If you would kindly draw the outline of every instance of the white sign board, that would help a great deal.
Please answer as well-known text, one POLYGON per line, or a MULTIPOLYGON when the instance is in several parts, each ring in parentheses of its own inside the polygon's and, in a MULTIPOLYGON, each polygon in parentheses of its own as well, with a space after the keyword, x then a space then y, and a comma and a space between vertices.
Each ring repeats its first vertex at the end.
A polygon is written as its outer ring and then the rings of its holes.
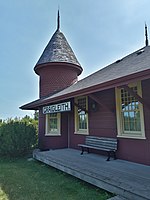
POLYGON ((43 107, 43 114, 53 113, 64 112, 71 111, 71 102, 65 102, 57 104, 56 104, 43 107))

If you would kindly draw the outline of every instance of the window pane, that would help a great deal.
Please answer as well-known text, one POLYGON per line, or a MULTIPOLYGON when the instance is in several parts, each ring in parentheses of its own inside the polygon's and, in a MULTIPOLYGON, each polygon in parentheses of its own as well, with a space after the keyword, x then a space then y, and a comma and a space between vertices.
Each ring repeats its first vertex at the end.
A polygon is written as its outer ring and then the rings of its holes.
POLYGON ((50 131, 57 131, 57 119, 50 119, 50 131))
MULTIPOLYGON (((121 105, 122 111, 121 109, 122 116, 122 120, 124 132, 125 131, 133 132, 137 131, 141 131, 140 112, 139 107, 139 103, 136 99, 136 98, 129 94, 125 89, 121 89, 121 105)), ((135 92, 137 92, 137 87, 133 87, 132 90, 135 92)))
POLYGON ((79 115, 79 129, 86 129, 87 127, 86 114, 84 111, 80 111, 82 112, 78 113, 79 115))
POLYGON ((140 118, 140 112, 138 111, 136 112, 135 113, 135 122, 136 126, 134 127, 136 127, 136 131, 141 131, 141 127, 140 118))
POLYGON ((86 110, 86 98, 85 97, 83 98, 78 99, 78 123, 77 121, 78 125, 78 130, 83 130, 87 129, 87 114, 85 110, 86 110))
POLYGON ((58 124, 57 113, 52 113, 51 115, 50 113, 49 120, 49 128, 50 132, 56 132, 58 129, 58 124))

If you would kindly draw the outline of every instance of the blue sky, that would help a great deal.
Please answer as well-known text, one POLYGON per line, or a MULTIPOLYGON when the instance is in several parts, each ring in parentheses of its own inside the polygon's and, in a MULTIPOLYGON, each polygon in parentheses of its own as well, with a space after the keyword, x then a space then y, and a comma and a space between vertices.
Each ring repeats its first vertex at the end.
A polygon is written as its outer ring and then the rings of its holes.
POLYGON ((80 77, 80 79, 121 58, 144 46, 145 45, 144 24, 147 23, 149 30, 150 30, 150 0, 65 0, 0 0, 0 119, 5 119, 16 116, 21 117, 25 116, 27 114, 31 116, 33 112, 19 110, 19 106, 34 100, 38 98, 38 91, 39 81, 38 76, 34 73, 33 69, 48 42, 56 29, 56 20, 58 5, 60 9, 61 30, 64 34, 72 48, 76 56, 84 69, 84 71, 80 77))

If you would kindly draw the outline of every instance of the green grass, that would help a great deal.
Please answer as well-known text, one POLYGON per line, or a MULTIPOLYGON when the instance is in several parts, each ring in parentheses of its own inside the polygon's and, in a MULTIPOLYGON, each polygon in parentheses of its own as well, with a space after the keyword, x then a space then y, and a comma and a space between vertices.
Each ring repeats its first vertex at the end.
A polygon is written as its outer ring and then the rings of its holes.
POLYGON ((28 161, 27 158, 16 159, 12 159, 0 158, 0 200, 103 200, 108 199, 112 195, 102 190, 92 186, 86 183, 64 173, 60 171, 48 166, 34 160, 28 161))

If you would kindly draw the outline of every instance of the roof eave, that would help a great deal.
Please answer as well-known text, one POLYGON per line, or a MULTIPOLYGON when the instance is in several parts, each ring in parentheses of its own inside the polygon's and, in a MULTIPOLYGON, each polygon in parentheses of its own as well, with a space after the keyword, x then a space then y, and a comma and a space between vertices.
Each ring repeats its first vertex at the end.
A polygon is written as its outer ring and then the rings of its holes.
POLYGON ((25 110, 37 110, 42 106, 49 105, 47 104, 52 103, 65 100, 66 99, 68 99, 83 95, 88 95, 88 94, 113 88, 122 86, 123 85, 128 84, 132 82, 134 82, 138 80, 142 80, 149 79, 150 77, 150 69, 147 70, 129 75, 127 76, 121 77, 117 79, 112 80, 96 85, 86 88, 72 92, 62 95, 56 97, 52 97, 48 99, 47 98, 42 100, 39 99, 39 100, 35 102, 35 101, 20 107, 21 109, 25 110))
POLYGON ((68 63, 64 61, 60 62, 49 62, 41 64, 35 65, 34 70, 36 73, 37 74, 39 75, 39 70, 44 67, 53 66, 57 66, 61 65, 62 66, 66 66, 70 67, 71 65, 76 71, 77 69, 77 74, 80 75, 82 73, 83 69, 80 65, 77 65, 73 63, 68 63))
POLYGON ((96 85, 86 88, 73 92, 63 95, 49 99, 51 100, 49 102, 48 100, 44 103, 53 103, 57 101, 62 101, 62 100, 71 98, 83 95, 88 95, 88 94, 97 92, 113 88, 122 86, 130 83, 135 82, 139 80, 145 80, 150 78, 150 69, 144 71, 139 73, 133 74, 127 76, 121 77, 120 78, 108 81, 107 82, 96 85))

